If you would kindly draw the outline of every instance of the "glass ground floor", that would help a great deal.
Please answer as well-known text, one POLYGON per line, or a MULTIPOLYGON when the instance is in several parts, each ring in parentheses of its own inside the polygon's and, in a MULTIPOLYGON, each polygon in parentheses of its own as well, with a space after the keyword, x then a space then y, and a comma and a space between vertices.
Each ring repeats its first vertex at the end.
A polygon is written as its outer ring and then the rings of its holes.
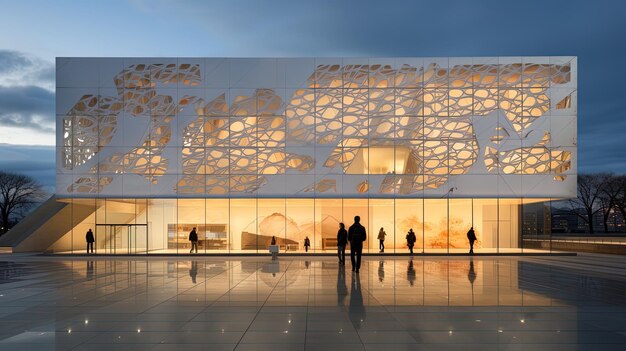
MULTIPOLYGON (((94 199, 57 199, 67 204, 66 209, 72 229, 65 233, 59 233, 59 239, 46 251, 58 253, 86 253, 85 233, 91 228, 95 234, 95 254, 150 254, 157 253, 186 254, 190 252, 189 232, 196 226, 198 235, 198 253, 267 253, 271 238, 275 236, 282 252, 289 253, 305 252, 304 241, 307 236, 312 244, 308 253, 331 253, 336 251, 336 234, 341 221, 349 227, 357 214, 367 230, 368 237, 364 247, 365 253, 376 253, 380 251, 378 236, 381 227, 385 232, 384 253, 407 253, 406 234, 412 228, 417 237, 414 253, 464 253, 470 249, 466 234, 470 227, 474 227, 478 239, 474 252, 499 253, 534 251, 539 248, 528 244, 539 237, 550 242, 550 199, 494 198, 388 199, 313 199, 309 198, 267 199, 260 198, 246 199, 157 199, 153 198, 113 199, 98 198, 94 199)), ((544 244, 543 250, 551 249, 544 244)))

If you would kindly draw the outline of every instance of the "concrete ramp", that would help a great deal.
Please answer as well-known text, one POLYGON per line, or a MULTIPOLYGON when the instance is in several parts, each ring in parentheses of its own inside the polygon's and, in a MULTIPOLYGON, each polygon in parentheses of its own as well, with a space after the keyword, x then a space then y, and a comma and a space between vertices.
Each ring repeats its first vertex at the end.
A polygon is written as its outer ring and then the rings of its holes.
POLYGON ((0 237, 0 247, 5 247, 9 246, 13 248, 13 252, 44 252, 61 237, 72 229, 74 223, 78 223, 88 217, 94 210, 93 206, 88 206, 75 204, 71 206, 67 203, 58 201, 53 195, 21 221, 8 232, 0 237))

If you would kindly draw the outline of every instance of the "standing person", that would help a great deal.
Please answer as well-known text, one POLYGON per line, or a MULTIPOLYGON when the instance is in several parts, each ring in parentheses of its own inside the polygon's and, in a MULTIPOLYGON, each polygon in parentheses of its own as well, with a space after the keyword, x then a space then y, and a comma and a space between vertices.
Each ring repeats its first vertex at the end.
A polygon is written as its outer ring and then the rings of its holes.
POLYGON ((274 236, 273 235, 271 241, 270 245, 276 245, 276 237, 274 236))
POLYGON ((350 243, 351 255, 352 271, 359 273, 361 262, 362 251, 363 247, 363 243, 366 239, 366 231, 364 227, 360 224, 360 216, 354 216, 354 224, 349 228, 348 233, 348 239, 350 243))
POLYGON ((197 253, 198 249, 198 238, 196 230, 196 227, 193 227, 193 228, 189 235, 189 240, 191 243, 191 248, 190 252, 191 254, 194 250, 195 248, 195 253, 197 253))
POLYGON ((471 227, 469 231, 467 233, 467 237, 469 241, 470 247, 469 255, 470 254, 474 254, 473 249, 474 242, 478 239, 477 238, 473 229, 473 227, 471 227))
POLYGON ((415 234, 411 228, 407 234, 406 237, 407 245, 410 251, 410 254, 413 254, 413 248, 416 241, 416 237, 415 234))
POLYGON ((384 252, 384 241, 386 236, 386 232, 384 231, 383 227, 381 227, 378 234, 379 246, 380 253, 384 252))
POLYGON ((93 245, 95 241, 93 232, 91 228, 87 231, 86 235, 87 251, 89 254, 91 249, 91 253, 94 253, 94 250, 93 245))
POLYGON ((345 265, 345 248, 347 244, 347 240, 348 236, 344 223, 339 223, 339 227, 340 227, 337 234, 337 244, 338 250, 339 264, 341 265, 345 265))
POLYGON ((306 235, 304 242, 305 252, 308 252, 308 250, 310 246, 310 240, 306 235))

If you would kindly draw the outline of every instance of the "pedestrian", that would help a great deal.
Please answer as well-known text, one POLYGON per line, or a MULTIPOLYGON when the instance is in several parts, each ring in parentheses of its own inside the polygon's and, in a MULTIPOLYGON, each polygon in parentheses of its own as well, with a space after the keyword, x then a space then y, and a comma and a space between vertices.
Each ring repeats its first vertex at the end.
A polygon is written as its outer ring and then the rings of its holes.
POLYGON ((189 235, 189 240, 191 243, 191 248, 190 252, 191 254, 194 250, 195 248, 195 253, 197 253, 198 249, 198 236, 196 231, 196 227, 193 227, 193 228, 189 235))
POLYGON ((311 244, 310 243, 310 239, 306 235, 304 242, 305 252, 308 252, 308 250, 311 244))
POLYGON ((339 264, 341 265, 345 265, 345 250, 347 243, 347 236, 348 236, 344 223, 339 223, 339 229, 337 235, 337 242, 338 252, 339 264))
POLYGON ((276 245, 276 237, 274 236, 273 235, 271 241, 270 245, 276 245))
POLYGON ((416 241, 416 237, 414 232, 413 231, 411 227, 410 229, 406 236, 407 245, 410 251, 410 254, 413 254, 413 248, 416 241))
POLYGON ((94 253, 94 244, 95 240, 93 232, 91 228, 87 231, 86 235, 87 251, 87 253, 94 253))
POLYGON ((360 216, 354 216, 354 224, 349 228, 348 233, 348 239, 350 243, 351 255, 352 271, 359 273, 361 262, 362 251, 363 247, 363 243, 366 239, 366 231, 364 227, 360 224, 360 216))
POLYGON ((379 246, 380 253, 384 252, 384 241, 386 236, 386 232, 384 231, 383 227, 381 227, 378 234, 379 246))
POLYGON ((470 245, 470 249, 469 254, 474 254, 473 249, 474 243, 477 239, 475 232, 473 229, 473 227, 471 227, 469 231, 467 233, 467 237, 470 245))

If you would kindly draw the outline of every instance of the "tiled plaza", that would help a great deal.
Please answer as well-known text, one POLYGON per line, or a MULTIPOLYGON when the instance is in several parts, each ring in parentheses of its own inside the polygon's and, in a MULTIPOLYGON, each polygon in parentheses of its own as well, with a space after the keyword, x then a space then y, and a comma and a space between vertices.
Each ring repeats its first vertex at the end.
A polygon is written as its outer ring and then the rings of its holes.
POLYGON ((274 262, 268 257, 130 258, 98 257, 92 258, 0 254, 0 350, 346 350, 626 350, 626 257, 591 255, 539 257, 365 257, 359 276, 350 271, 350 263, 344 268, 332 257, 283 257, 274 262))

